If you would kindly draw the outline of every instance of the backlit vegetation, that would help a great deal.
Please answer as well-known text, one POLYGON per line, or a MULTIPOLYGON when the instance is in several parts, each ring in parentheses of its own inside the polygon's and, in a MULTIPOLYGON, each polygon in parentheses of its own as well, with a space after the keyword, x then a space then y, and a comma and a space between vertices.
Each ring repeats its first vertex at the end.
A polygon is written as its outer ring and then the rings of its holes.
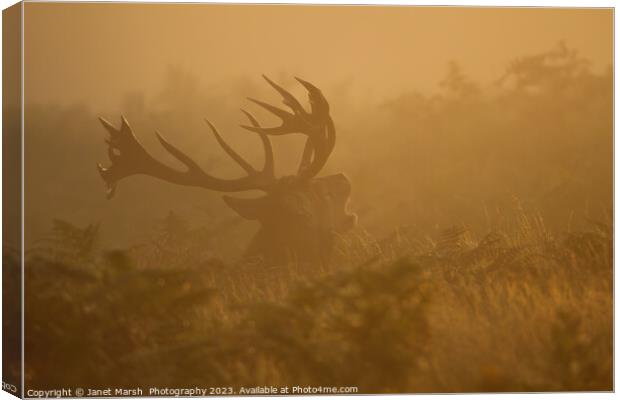
MULTIPOLYGON (((335 253, 329 266, 295 264, 271 265, 238 256, 250 239, 254 227, 233 217, 216 195, 169 187, 153 180, 122 185, 123 196, 108 203, 98 203, 104 195, 94 164, 101 149, 96 118, 85 108, 62 110, 31 104, 28 122, 33 142, 26 157, 47 154, 50 164, 68 172, 61 181, 49 182, 42 168, 33 166, 27 197, 29 248, 26 265, 26 386, 32 388, 142 386, 186 387, 276 385, 359 386, 360 393, 493 391, 612 390, 612 100, 612 72, 594 73, 575 53, 561 45, 549 52, 516 60, 491 88, 473 82, 453 63, 439 94, 429 95, 406 89, 401 97, 375 105, 358 105, 348 110, 346 93, 330 95, 340 140, 332 169, 346 170, 353 184, 352 206, 361 218, 356 230, 337 238, 335 253), (53 132, 66 133, 68 150, 49 153, 58 137, 53 132), (78 155, 68 161, 65 156, 70 149, 78 155)), ((152 108, 154 121, 197 133, 203 106, 219 110, 229 107, 173 81, 164 90, 168 104, 152 108)), ((128 114, 138 127, 151 127, 142 101, 136 96, 127 99, 128 114)), ((5 324, 17 324, 18 315, 5 314, 5 324)), ((3 265, 16 271, 15 263, 3 265)))

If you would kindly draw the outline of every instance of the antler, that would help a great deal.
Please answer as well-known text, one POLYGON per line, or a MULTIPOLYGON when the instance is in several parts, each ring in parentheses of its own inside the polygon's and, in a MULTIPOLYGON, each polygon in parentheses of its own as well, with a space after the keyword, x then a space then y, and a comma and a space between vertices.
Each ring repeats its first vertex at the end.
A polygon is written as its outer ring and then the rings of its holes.
MULTIPOLYGON (((152 157, 145 149, 134 134, 126 119, 122 116, 119 130, 103 118, 99 118, 102 124, 111 136, 106 140, 111 165, 107 168, 98 163, 99 172, 107 185, 107 199, 113 198, 118 180, 133 175, 142 174, 158 178, 173 183, 188 186, 195 186, 225 192, 234 192, 254 189, 267 190, 271 185, 275 184, 273 152, 269 138, 265 134, 258 132, 264 148, 265 160, 263 169, 259 171, 255 169, 228 145, 223 139, 213 124, 206 120, 216 139, 225 152, 246 171, 247 176, 229 180, 213 177, 202 170, 195 161, 167 141, 160 133, 156 131, 156 136, 164 148, 186 166, 186 171, 179 171, 169 167, 152 157)), ((243 109, 253 127, 259 128, 259 124, 253 116, 243 109)))
POLYGON ((309 179, 315 176, 325 164, 335 145, 335 126, 329 114, 329 105, 319 89, 310 83, 299 78, 294 78, 307 89, 311 109, 308 113, 293 95, 263 75, 266 81, 282 95, 283 103, 291 109, 292 113, 258 100, 249 99, 279 117, 282 121, 281 126, 269 128, 261 127, 255 118, 243 109, 251 124, 240 126, 258 134, 264 147, 265 159, 263 170, 255 169, 224 141, 217 129, 210 121, 206 121, 219 144, 228 155, 248 174, 244 177, 228 180, 211 176, 202 170, 195 161, 170 143, 158 132, 155 133, 162 146, 187 168, 183 172, 169 167, 152 157, 137 139, 125 118, 121 117, 121 127, 118 129, 101 117, 101 123, 111 136, 106 140, 111 166, 107 167, 98 164, 99 171, 107 186, 107 198, 113 198, 119 180, 132 175, 143 174, 181 185, 201 187, 222 192, 235 192, 255 189, 269 191, 277 182, 274 173, 273 151, 268 135, 283 135, 293 133, 301 133, 308 136, 297 175, 301 179, 309 179))
POLYGON ((327 161, 335 145, 335 127, 329 112, 329 104, 319 89, 307 81, 296 77, 295 79, 307 89, 310 103, 311 111, 307 112, 293 95, 263 75, 264 79, 283 97, 283 103, 291 109, 292 113, 264 102, 251 98, 250 100, 274 114, 282 120, 282 125, 270 128, 241 125, 246 129, 260 134, 273 135, 283 135, 293 133, 301 133, 308 136, 298 171, 298 176, 303 179, 309 179, 315 176, 323 167, 327 161))

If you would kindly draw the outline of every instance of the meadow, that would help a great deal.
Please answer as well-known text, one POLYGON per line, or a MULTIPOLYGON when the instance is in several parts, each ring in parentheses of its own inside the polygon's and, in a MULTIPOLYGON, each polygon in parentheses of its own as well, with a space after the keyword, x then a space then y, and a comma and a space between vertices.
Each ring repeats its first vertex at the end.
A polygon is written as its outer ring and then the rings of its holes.
POLYGON ((270 268, 247 261, 227 265, 216 259, 200 259, 192 249, 204 240, 199 231, 187 229, 176 216, 170 215, 154 243, 135 250, 99 252, 96 246, 97 232, 95 225, 82 229, 56 220, 49 248, 33 255, 27 271, 26 360, 29 388, 77 387, 231 387, 237 394, 240 387, 269 386, 302 386, 357 387, 361 393, 612 390, 612 230, 607 224, 593 224, 590 230, 552 235, 539 217, 520 214, 511 230, 495 230, 478 239, 464 226, 449 227, 438 238, 418 237, 400 228, 384 241, 377 241, 361 229, 340 238, 337 260, 331 268, 319 270, 311 266, 290 265, 270 268), (157 268, 152 260, 165 260, 157 268))
MULTIPOLYGON (((595 73, 577 53, 561 44, 546 53, 517 58, 490 87, 470 81, 456 63, 451 63, 438 93, 426 94, 405 88, 402 96, 378 103, 352 102, 345 91, 332 91, 329 97, 339 130, 336 151, 327 172, 345 171, 353 184, 351 207, 360 217, 357 228, 336 238, 334 255, 327 265, 295 263, 272 265, 239 256, 256 226, 235 217, 215 196, 144 179, 120 185, 118 198, 106 203, 93 160, 105 158, 94 113, 81 105, 68 109, 46 105, 29 105, 27 131, 33 134, 25 159, 50 161, 30 164, 31 179, 26 182, 26 272, 25 355, 26 387, 36 389, 67 387, 190 387, 315 386, 358 387, 360 393, 613 390, 613 369, 612 80, 611 69, 595 73), (52 164, 56 179, 48 180, 52 164)), ((194 133, 203 104, 219 112, 228 107, 178 72, 172 72, 159 100, 146 101, 138 95, 129 95, 123 107, 143 134, 153 121, 194 133)), ((5 276, 19 282, 18 256, 5 246, 5 276)), ((19 324, 19 314, 5 312, 5 327, 19 324)), ((181 136, 181 145, 192 146, 199 140, 181 136)), ((208 159, 216 168, 228 172, 211 154, 208 159)), ((254 157, 253 147, 246 144, 245 153, 254 157)))

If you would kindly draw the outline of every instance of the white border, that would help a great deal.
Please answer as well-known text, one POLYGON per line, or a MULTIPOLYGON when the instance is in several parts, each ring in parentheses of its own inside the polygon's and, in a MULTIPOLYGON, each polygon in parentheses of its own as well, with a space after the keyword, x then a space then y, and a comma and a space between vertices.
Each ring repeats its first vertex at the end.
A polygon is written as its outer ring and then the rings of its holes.
MULTIPOLYGON (((243 0, 244 4, 302 4, 335 5, 372 5, 395 6, 455 6, 478 7, 551 7, 616 8, 616 1, 610 1, 592 0, 588 1, 546 0, 534 1, 530 0, 516 1, 487 1, 483 0, 469 1, 460 0, 442 1, 429 0, 425 1, 347 0, 332 1, 326 0, 316 0, 311 2, 296 0, 272 0, 267 2, 258 0, 243 0)), ((441 395, 415 395, 417 399, 435 399, 439 396, 444 396, 469 399, 477 398, 492 399, 525 399, 529 398, 554 399, 593 399, 614 398, 616 393, 567 393, 529 394, 475 394, 441 395)), ((23 130, 24 122, 24 73, 23 69, 24 61, 24 8, 22 3, 22 53, 21 58, 22 68, 21 93, 22 167, 22 211, 24 206, 23 186, 24 182, 24 134, 23 130)), ((614 153, 616 155, 615 128, 615 122, 618 110, 615 100, 617 89, 615 77, 618 72, 618 66, 615 52, 618 35, 614 28, 614 153)), ((615 315, 615 294, 619 283, 614 272, 614 344, 616 343, 618 332, 615 315)), ((168 0, 164 3, 231 3, 231 1, 219 0, 213 0, 206 2, 189 0, 181 1, 168 0)), ((398 400, 413 397, 413 395, 381 395, 375 397, 398 400)), ((22 229, 22 306, 24 301, 23 262, 24 256, 23 252, 24 234, 22 229)), ((10 0, 0 0, 0 4, 3 10, 17 2, 10 0)), ((0 400, 7 400, 16 398, 5 392, 0 390, 0 400)), ((616 200, 614 190, 614 226, 619 226, 615 211, 618 204, 616 200)), ((315 399, 329 396, 302 396, 306 399, 315 399)), ((617 368, 614 368, 614 383, 617 382, 618 376, 617 368)), ((614 189, 617 181, 614 156, 614 189)), ((136 3, 149 3, 153 1, 141 0, 135 0, 136 3)), ((22 346, 22 370, 24 366, 24 350, 22 346)), ((247 397, 227 397, 227 399, 247 399, 247 397)), ((618 237, 614 236, 614 250, 618 242, 618 237)), ((29 2, 46 2, 39 0, 25 0, 29 2)), ((22 335, 24 327, 24 321, 22 312, 22 335)), ((22 372, 22 389, 24 386, 24 376, 22 372)), ((52 2, 80 2, 78 1, 57 1, 52 2)), ((0 166, 2 159, 2 154, 0 150, 0 166)), ((22 212, 22 228, 24 221, 24 216, 22 212)), ((81 1, 85 2, 104 2, 102 1, 81 1)), ((2 26, 2 22, 0 17, 0 33, 2 26)), ((614 347, 614 367, 616 352, 614 347)), ((0 328, 0 341, 3 334, 0 328)), ((614 13, 614 27, 615 29, 615 11, 614 13)), ((3 219, 0 214, 0 224, 3 219)), ((271 399, 276 397, 264 396, 271 399)), ((104 1, 108 2, 121 2, 119 1, 104 1)), ((0 286, 2 277, 0 273, 0 286)), ((299 396, 287 396, 296 398, 299 396)), ((0 90, 2 84, 0 79, 0 90)))

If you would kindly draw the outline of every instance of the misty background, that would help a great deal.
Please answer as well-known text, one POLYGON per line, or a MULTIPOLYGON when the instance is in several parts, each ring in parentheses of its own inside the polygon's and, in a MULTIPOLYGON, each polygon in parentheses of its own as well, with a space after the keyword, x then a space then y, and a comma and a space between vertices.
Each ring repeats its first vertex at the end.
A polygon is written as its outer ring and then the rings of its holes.
MULTIPOLYGON (((611 221, 612 179, 612 27, 613 10, 598 9, 365 7, 229 5, 60 4, 25 4, 26 238, 30 245, 49 231, 55 218, 81 225, 99 222, 105 246, 125 247, 144 240, 170 211, 190 219, 193 225, 210 227, 222 237, 250 239, 258 225, 238 218, 222 201, 219 193, 173 185, 140 175, 120 181, 116 197, 108 202, 95 164, 108 165, 104 131, 96 118, 101 115, 117 125, 123 113, 149 152, 166 163, 180 167, 157 143, 154 133, 156 129, 214 175, 233 178, 243 173, 220 149, 202 119, 207 116, 235 148, 256 165, 263 163, 259 139, 237 127, 243 120, 239 107, 250 109, 265 126, 277 121, 245 100, 248 95, 277 105, 281 100, 260 78, 263 72, 305 101, 305 92, 292 78, 298 75, 320 87, 329 101, 337 130, 336 149, 321 175, 343 171, 353 182, 351 209, 360 216, 360 226, 379 238, 402 226, 428 236, 455 224, 466 224, 474 231, 484 233, 517 207, 541 214, 550 229, 569 230, 598 220, 611 221)), ((276 168, 280 175, 292 174, 302 153, 302 137, 275 138, 276 168)), ((225 254, 236 254, 246 246, 237 239, 225 246, 205 245, 225 254)))

